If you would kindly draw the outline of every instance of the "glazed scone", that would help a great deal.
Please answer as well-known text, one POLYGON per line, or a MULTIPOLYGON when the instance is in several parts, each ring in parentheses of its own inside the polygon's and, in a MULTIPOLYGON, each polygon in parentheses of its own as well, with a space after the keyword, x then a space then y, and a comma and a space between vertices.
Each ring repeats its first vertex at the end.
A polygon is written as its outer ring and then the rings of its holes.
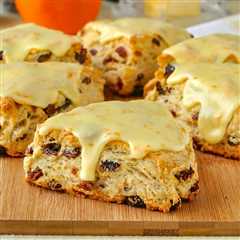
POLYGON ((209 152, 229 158, 240 159, 240 70, 240 65, 232 63, 183 63, 167 69, 169 70, 161 73, 160 69, 156 74, 155 79, 149 84, 152 88, 146 88, 146 99, 160 102, 168 106, 173 115, 187 123, 192 129, 192 134, 194 142, 197 148, 203 151, 209 152))
POLYGON ((173 118, 165 106, 149 101, 137 100, 127 102, 113 101, 91 104, 85 107, 79 107, 67 113, 60 114, 49 119, 38 127, 33 142, 28 149, 28 154, 24 160, 24 168, 27 181, 36 185, 53 190, 85 196, 92 199, 97 199, 110 202, 124 203, 137 207, 144 207, 165 212, 175 209, 181 204, 181 199, 191 199, 198 191, 198 180, 197 165, 188 130, 184 125, 173 118))
POLYGON ((141 91, 144 84, 153 77, 154 73, 157 69, 157 58, 164 49, 191 37, 185 30, 175 27, 167 23, 156 20, 145 18, 120 18, 122 19, 110 20, 102 20, 88 23, 78 34, 81 38, 84 46, 89 50, 94 65, 103 70, 107 85, 111 90, 121 95, 130 95, 136 91, 141 91))
POLYGON ((77 37, 65 34, 63 32, 50 29, 31 23, 28 23, 5 29, 0 31, 0 63, 11 63, 24 61, 33 62, 62 61, 60 62, 76 62, 82 64, 89 64, 91 61, 86 49, 82 47, 82 45, 77 37))
POLYGON ((32 140, 37 124, 42 122, 47 118, 57 113, 70 110, 75 107, 82 106, 87 104, 104 100, 103 92, 104 82, 101 78, 101 73, 91 67, 81 65, 74 63, 62 63, 58 62, 38 63, 31 63, 21 62, 23 63, 3 64, 0 65, 0 106, 1 110, 0 115, 0 153, 6 153, 11 156, 23 156, 27 146, 32 140))
POLYGON ((172 67, 167 65, 176 65, 186 63, 196 63, 200 62, 217 63, 233 63, 240 64, 240 35, 224 34, 213 34, 211 35, 204 36, 202 37, 189 39, 175 45, 169 48, 164 50, 162 54, 159 56, 158 61, 160 71, 168 71, 164 69, 167 67, 170 68, 172 67))

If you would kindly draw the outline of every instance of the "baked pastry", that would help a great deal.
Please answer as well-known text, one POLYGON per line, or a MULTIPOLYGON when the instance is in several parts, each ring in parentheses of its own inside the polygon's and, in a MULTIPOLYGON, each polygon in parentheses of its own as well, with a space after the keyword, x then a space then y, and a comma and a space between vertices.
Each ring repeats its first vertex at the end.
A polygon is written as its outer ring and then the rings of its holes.
POLYGON ((0 115, 0 153, 6 153, 11 156, 23 156, 27 146, 32 140, 37 124, 42 122, 48 117, 60 112, 67 111, 77 106, 86 105, 90 103, 104 100, 103 91, 104 81, 100 79, 102 74, 88 66, 84 66, 74 63, 62 63, 58 62, 38 63, 31 63, 21 62, 23 63, 3 64, 0 65, 0 106, 1 110, 0 115))
POLYGON ((197 149, 216 154, 229 158, 240 159, 240 99, 239 95, 240 83, 240 65, 232 63, 184 63, 173 65, 167 65, 166 70, 159 70, 156 74, 155 78, 145 87, 146 99, 161 102, 168 106, 173 115, 187 123, 192 129, 192 136, 197 149))
POLYGON ((145 18, 120 18, 122 19, 110 20, 102 20, 88 23, 78 34, 81 38, 84 46, 89 50, 94 65, 103 70, 107 85, 111 90, 121 95, 142 94, 143 85, 154 76, 154 73, 157 69, 157 56, 166 48, 191 37, 185 30, 181 29, 167 23, 156 20, 145 18))
POLYGON ((79 107, 67 113, 60 114, 49 119, 38 127, 32 144, 28 147, 28 154, 24 160, 24 168, 27 181, 36 185, 53 190, 85 196, 92 199, 97 199, 110 202, 124 203, 136 207, 144 207, 165 212, 175 209, 180 205, 182 199, 191 199, 198 190, 198 181, 197 164, 188 131, 185 126, 173 118, 165 106, 154 102, 141 100, 127 102, 113 101, 91 104, 85 107, 79 107))
POLYGON ((240 63, 240 36, 236 35, 228 34, 214 34, 205 36, 202 37, 189 39, 183 42, 177 44, 169 48, 164 50, 162 54, 159 56, 158 60, 160 71, 163 71, 163 68, 170 64, 175 65, 173 64, 194 63, 202 62, 217 63, 240 63))
POLYGON ((67 35, 62 32, 46 28, 32 23, 18 25, 7 29, 5 29, 0 31, 0 63, 12 63, 21 61, 38 62, 54 61, 71 62, 77 62, 81 64, 90 64, 90 58, 86 50, 82 46, 78 38, 74 36, 67 35))

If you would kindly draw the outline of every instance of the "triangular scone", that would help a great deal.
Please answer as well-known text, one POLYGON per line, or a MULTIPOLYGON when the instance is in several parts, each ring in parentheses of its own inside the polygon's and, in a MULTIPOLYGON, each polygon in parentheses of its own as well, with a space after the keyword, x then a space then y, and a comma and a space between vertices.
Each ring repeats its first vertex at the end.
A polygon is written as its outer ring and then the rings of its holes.
POLYGON ((35 62, 57 61, 70 62, 76 62, 82 64, 87 64, 91 62, 89 56, 77 37, 65 34, 63 32, 46 28, 32 23, 28 23, 26 24, 21 24, 14 27, 11 27, 0 31, 0 63, 11 63, 24 61, 35 62))
POLYGON ((28 144, 32 141, 33 135, 37 124, 44 121, 48 117, 60 112, 67 111, 75 107, 86 105, 90 103, 104 100, 103 91, 104 82, 101 78, 101 73, 93 68, 73 63, 61 63, 57 62, 41 63, 31 63, 21 62, 23 63, 5 64, 0 64, 0 106, 1 110, 0 115, 1 119, 0 126, 0 152, 8 154, 12 156, 22 156, 24 153, 28 144))
POLYGON ((154 73, 157 69, 157 64, 156 60, 160 53, 166 48, 187 39, 191 37, 184 29, 178 28, 172 25, 155 19, 143 18, 122 18, 114 20, 101 20, 88 23, 79 33, 85 47, 87 47, 92 57, 93 64, 97 67, 103 70, 105 79, 107 80, 107 85, 112 91, 121 95, 141 95, 141 91, 144 84, 153 77, 154 73))
POLYGON ((24 160, 24 168, 27 181, 42 187, 58 191, 64 191, 78 195, 84 195, 90 198, 112 202, 123 203, 137 207, 145 207, 149 209, 167 212, 176 208, 180 205, 182 199, 191 199, 198 190, 198 180, 197 165, 188 130, 184 125, 173 118, 165 106, 155 102, 140 100, 127 102, 113 101, 91 104, 85 107, 79 107, 67 113, 60 114, 49 119, 38 127, 33 142, 28 149, 28 154, 24 160))
POLYGON ((231 63, 183 63, 177 65, 167 74, 161 75, 157 75, 153 82, 153 89, 146 92, 146 98, 166 104, 175 117, 180 118, 191 126, 193 138, 196 144, 201 150, 240 160, 240 129, 239 125, 240 121, 240 65, 231 63))

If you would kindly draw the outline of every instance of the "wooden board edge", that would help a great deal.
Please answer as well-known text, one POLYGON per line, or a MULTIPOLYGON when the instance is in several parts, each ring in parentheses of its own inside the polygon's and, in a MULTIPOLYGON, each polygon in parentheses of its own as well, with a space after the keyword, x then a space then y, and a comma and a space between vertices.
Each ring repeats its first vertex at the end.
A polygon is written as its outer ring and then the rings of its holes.
POLYGON ((37 234, 46 235, 119 235, 158 236, 162 235, 167 236, 198 236, 202 235, 207 236, 220 236, 224 235, 235 236, 240 236, 240 222, 182 222, 178 223, 168 222, 153 222, 149 221, 144 222, 136 221, 123 222, 119 221, 69 221, 23 221, 19 220, 11 221, 0 220, 0 234, 16 234, 33 235, 37 234))

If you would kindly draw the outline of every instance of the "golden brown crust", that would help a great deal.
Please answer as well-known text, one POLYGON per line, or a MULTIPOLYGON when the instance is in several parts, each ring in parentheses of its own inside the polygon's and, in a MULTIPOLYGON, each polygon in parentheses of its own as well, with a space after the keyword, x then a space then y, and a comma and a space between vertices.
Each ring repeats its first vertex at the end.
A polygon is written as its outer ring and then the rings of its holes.
POLYGON ((175 209, 181 205, 181 201, 186 199, 191 200, 199 190, 198 181, 197 166, 191 146, 187 146, 182 152, 169 152, 163 151, 151 153, 142 159, 130 159, 127 157, 129 153, 129 147, 126 143, 119 141, 110 142, 104 149, 101 155, 96 171, 96 181, 82 181, 79 176, 81 164, 81 151, 75 149, 82 149, 79 140, 71 133, 64 130, 53 130, 44 136, 36 134, 33 142, 30 146, 32 150, 24 160, 24 167, 27 181, 36 185, 49 189, 94 199, 110 202, 123 203, 132 206, 167 212, 175 209), (72 153, 66 153, 66 148, 71 149, 72 153))
POLYGON ((0 132, 0 146, 6 149, 6 153, 11 156, 18 157, 23 155, 27 146, 32 140, 35 130, 37 124, 43 122, 47 117, 46 113, 40 108, 35 107, 27 105, 22 105, 18 104, 12 99, 8 97, 0 98, 0 106, 1 110, 0 114, 2 118, 0 132))
POLYGON ((217 155, 222 156, 226 158, 232 158, 230 159, 240 160, 240 145, 236 146, 232 146, 228 144, 224 143, 216 144, 209 144, 202 140, 196 137, 194 137, 193 141, 194 139, 195 148, 203 152, 211 153, 217 155))

